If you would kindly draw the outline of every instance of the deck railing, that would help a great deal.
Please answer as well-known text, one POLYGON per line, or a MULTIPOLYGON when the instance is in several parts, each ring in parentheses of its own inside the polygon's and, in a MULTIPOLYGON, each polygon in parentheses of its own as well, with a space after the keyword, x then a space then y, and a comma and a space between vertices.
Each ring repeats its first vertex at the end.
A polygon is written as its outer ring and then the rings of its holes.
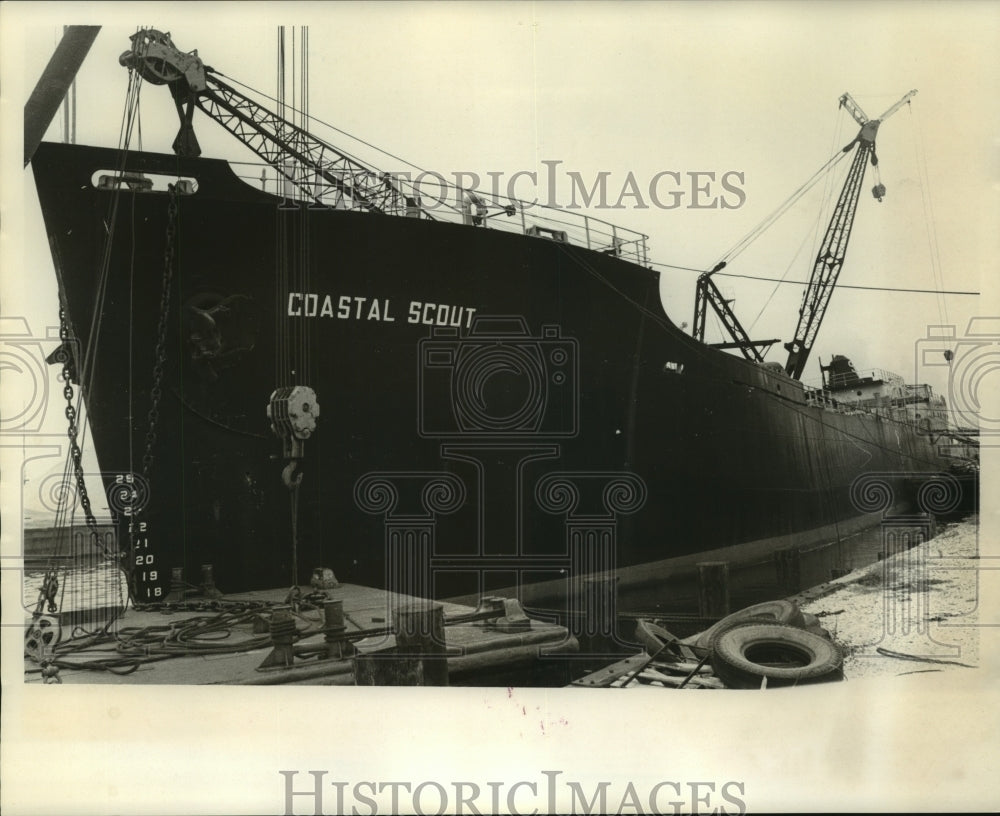
POLYGON ((879 368, 851 372, 846 372, 829 375, 829 387, 833 389, 846 388, 865 380, 873 382, 902 383, 902 377, 894 372, 879 368))
MULTIPOLYGON (((379 177, 391 192, 381 212, 389 215, 463 224, 471 228, 499 230, 577 246, 624 259, 644 266, 648 264, 647 235, 586 214, 482 191, 462 188, 450 183, 440 175, 424 173, 412 180, 403 175, 383 174, 379 177)), ((368 204, 345 193, 348 183, 335 184, 318 176, 306 183, 301 179, 280 178, 274 168, 260 164, 232 162, 235 172, 247 183, 292 201, 308 201, 312 204, 336 209, 369 211, 368 204)))

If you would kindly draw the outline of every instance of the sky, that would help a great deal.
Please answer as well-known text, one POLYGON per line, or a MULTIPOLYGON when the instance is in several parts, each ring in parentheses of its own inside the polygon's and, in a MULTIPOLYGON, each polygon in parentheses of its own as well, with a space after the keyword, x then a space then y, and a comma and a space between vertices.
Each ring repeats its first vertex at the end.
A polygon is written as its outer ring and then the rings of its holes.
MULTIPOLYGON (((978 292, 990 287, 998 245, 998 99, 994 92, 1000 12, 991 4, 762 4, 657 3, 319 4, 272 6, 240 4, 252 13, 236 16, 227 4, 184 5, 90 6, 87 14, 55 4, 5 3, 5 99, 20 105, 46 64, 67 21, 104 26, 77 78, 77 142, 107 146, 117 144, 128 77, 118 60, 138 24, 170 31, 177 48, 197 51, 209 66, 268 95, 276 92, 276 27, 309 25, 309 108, 314 117, 393 154, 388 158, 316 122, 314 132, 386 171, 409 169, 398 158, 451 179, 458 172, 500 178, 502 190, 519 173, 537 173, 537 185, 523 175, 513 191, 521 197, 572 204, 572 173, 589 187, 604 174, 608 192, 604 204, 581 211, 649 235, 650 260, 661 273, 661 296, 668 315, 679 325, 692 323, 696 270, 709 270, 857 134, 857 126, 837 100, 847 91, 873 119, 913 88, 919 93, 881 127, 877 144, 880 177, 888 192, 880 204, 868 193, 876 180, 869 167, 840 281, 843 285, 978 292), (633 177, 640 194, 619 196, 633 177)), ((953 325, 961 338, 971 316, 997 314, 997 298, 839 288, 833 295, 803 380, 818 383, 820 363, 835 353, 850 356, 859 370, 882 368, 931 385, 953 402, 947 366, 923 364, 928 326, 953 325)), ((12 149, 5 154, 6 223, 2 315, 25 317, 36 335, 57 324, 55 281, 31 174, 18 169, 12 149)), ((848 157, 744 251, 728 259, 727 274, 806 281, 848 165, 848 157)), ((752 338, 790 340, 795 329, 803 287, 720 275, 714 278, 752 338)), ((141 99, 142 148, 169 153, 177 118, 166 87, 146 86, 141 99)), ((254 159, 230 134, 198 112, 194 124, 205 155, 239 160, 254 159)), ((62 434, 66 426, 59 400, 51 400, 44 426, 62 434)), ((61 113, 49 128, 48 140, 64 139, 61 113)), ((710 313, 706 340, 726 340, 710 313)), ((767 360, 785 363, 780 342, 769 350, 767 360)))
MULTIPOLYGON (((423 168, 445 174, 538 172, 539 186, 521 183, 517 192, 547 197, 545 162, 559 161, 557 202, 568 202, 570 170, 589 183, 606 171, 611 205, 631 172, 643 191, 661 170, 680 174, 681 184, 662 176, 659 191, 680 190, 680 206, 669 210, 626 196, 620 209, 593 209, 590 214, 648 234, 652 262, 707 270, 854 136, 858 128, 837 101, 848 90, 872 119, 913 88, 918 95, 881 128, 877 145, 886 199, 879 205, 868 192, 875 180, 869 167, 840 283, 853 285, 976 291, 998 248, 997 143, 998 104, 988 68, 997 66, 998 12, 986 4, 952 5, 868 4, 650 4, 498 3, 479 6, 418 4, 311 4, 287 14, 256 14, 244 26, 227 9, 199 3, 192 13, 176 14, 156 4, 109 16, 78 79, 78 142, 115 145, 128 75, 117 61, 137 23, 168 29, 181 50, 197 49, 208 65, 270 95, 275 92, 275 26, 310 24, 310 111, 316 116, 423 168), (690 174, 715 173, 708 200, 725 193, 718 182, 725 173, 744 195, 739 207, 695 209, 690 174)), ((929 324, 955 323, 961 332, 971 314, 982 314, 982 298, 836 290, 804 378, 818 378, 817 359, 845 353, 860 367, 883 367, 922 381, 938 373, 914 370, 914 345, 929 324)), ((846 164, 839 175, 821 184, 724 270, 735 274, 805 280, 846 164)), ((753 337, 791 339, 803 287, 760 282, 717 277, 753 337)), ((31 85, 50 55, 66 14, 23 13, 24 80, 31 85)), ((167 89, 148 85, 143 92, 143 147, 168 153, 177 125, 167 89)), ((661 266, 664 308, 676 323, 691 322, 696 273, 661 266)), ((199 113, 195 127, 206 155, 247 157, 234 138, 199 113)), ((25 253, 41 277, 48 260, 38 213, 27 190, 25 253)), ((37 280, 28 291, 8 295, 17 308, 22 294, 33 309, 53 300, 37 280)), ((354 151, 359 145, 317 126, 315 130, 354 151)), ((398 169, 396 160, 376 157, 383 169, 398 169)), ((62 138, 58 117, 47 136, 62 138)), ((777 345, 767 359, 785 361, 777 345)))
MULTIPOLYGON (((104 26, 78 78, 78 142, 115 146, 128 76, 116 61, 137 26, 157 26, 227 76, 273 94, 276 25, 310 26, 312 114, 424 168, 444 173, 543 171, 547 160, 590 180, 607 171, 611 190, 631 172, 641 184, 661 172, 741 174, 745 202, 733 208, 652 207, 594 211, 594 215, 649 234, 652 261, 700 270, 710 268, 855 135, 856 125, 836 103, 848 91, 873 118, 913 88, 919 94, 879 132, 880 173, 888 193, 880 205, 866 192, 875 182, 868 171, 841 284, 985 292, 981 298, 837 290, 804 379, 817 379, 816 359, 846 353, 860 367, 884 367, 948 393, 947 369, 916 369, 916 353, 929 325, 953 324, 961 337, 970 317, 998 315, 996 268, 1000 214, 1000 99, 996 92, 1000 54, 1000 5, 989 3, 594 3, 388 4, 197 3, 59 4, 5 2, 0 7, 3 129, 0 316, 26 318, 36 338, 57 323, 55 281, 30 172, 20 167, 21 107, 67 23, 104 26)), ((32 740, 49 733, 38 717, 59 716, 55 738, 39 746, 65 783, 48 792, 116 811, 139 785, 149 793, 144 812, 169 812, 179 794, 199 796, 199 810, 271 812, 279 808, 277 767, 336 768, 336 778, 362 779, 370 756, 386 767, 439 776, 441 745, 459 727, 432 705, 392 709, 399 740, 381 740, 382 711, 357 720, 352 697, 340 709, 303 692, 309 711, 283 697, 225 696, 247 704, 228 707, 176 688, 155 698, 116 686, 115 702, 88 692, 33 707, 32 740), (246 731, 227 766, 217 747, 222 714, 232 710, 246 731), (149 774, 152 731, 173 738, 172 722, 184 730, 162 755, 167 774, 149 774), (77 756, 84 739, 114 772, 113 785, 77 756), (188 713, 193 699, 211 736, 200 753, 188 713), (430 733, 441 741, 421 753, 406 740, 430 733), (351 755, 336 744, 347 725, 351 755)), ((526 761, 532 769, 573 766, 596 773, 724 780, 751 767, 754 782, 746 796, 753 810, 821 808, 842 799, 854 808, 981 808, 979 785, 992 777, 979 742, 936 745, 952 724, 930 725, 936 750, 911 762, 895 725, 911 720, 897 691, 868 700, 860 688, 834 715, 828 698, 773 708, 773 722, 790 729, 779 733, 764 719, 702 717, 700 706, 667 709, 656 740, 633 740, 652 709, 611 706, 598 744, 574 716, 598 719, 601 712, 574 710, 564 737, 531 735, 510 721, 465 755, 450 757, 458 775, 486 751, 497 777, 510 779, 526 761), (967 774, 968 786, 945 785, 945 772, 967 774), (708 732, 715 752, 692 748, 708 732), (670 736, 671 722, 686 735, 681 742, 670 736), (861 768, 848 780, 838 768, 861 768)), ((804 280, 825 224, 819 195, 808 197, 726 268, 733 273, 804 280)), ((754 337, 789 339, 794 328, 802 289, 722 276, 717 281, 754 337)), ((143 90, 143 148, 168 152, 177 125, 166 88, 143 90)), ((679 324, 691 321, 695 272, 662 266, 665 311, 679 324)), ((195 127, 206 155, 244 158, 231 136, 199 115, 195 127)), ((5 370, 2 399, 6 417, 19 410, 20 372, 5 370)), ((43 425, 55 438, 66 429, 58 398, 51 398, 43 425)), ((7 468, 1 485, 7 512, 21 487, 7 468)), ((524 696, 550 714, 559 696, 524 696)), ((995 711, 976 690, 967 711, 995 711)), ((942 707, 920 700, 921 724, 942 707)), ((947 711, 965 699, 949 686, 947 711)), ((969 720, 987 734, 988 716, 969 720)), ((61 139, 57 120, 48 138, 61 139)), ((779 346, 768 359, 784 362, 779 346)), ((465 703, 479 700, 451 689, 465 703)))

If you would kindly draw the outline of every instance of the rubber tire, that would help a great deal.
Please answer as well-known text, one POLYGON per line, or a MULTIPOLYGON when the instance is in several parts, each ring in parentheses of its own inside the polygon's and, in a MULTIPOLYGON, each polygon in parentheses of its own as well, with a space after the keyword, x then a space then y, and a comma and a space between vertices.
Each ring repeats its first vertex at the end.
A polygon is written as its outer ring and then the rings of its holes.
POLYGON ((718 622, 699 636, 694 649, 701 657, 712 651, 719 637, 730 629, 752 623, 771 624, 776 622, 772 617, 764 615, 755 616, 724 619, 718 622))
POLYGON ((747 689, 758 689, 766 676, 768 687, 798 685, 843 679, 842 655, 835 645, 821 636, 797 627, 785 624, 757 622, 734 626, 720 634, 714 645, 710 660, 716 674, 728 688, 747 689), (792 667, 773 667, 754 662, 762 649, 784 656, 791 656, 802 661, 803 665, 792 667))
POLYGON ((637 623, 635 637, 644 647, 647 653, 651 656, 661 652, 668 643, 677 643, 676 637, 667 630, 652 622, 641 618, 637 623))
POLYGON ((782 624, 786 624, 802 628, 805 624, 804 616, 797 604, 791 601, 783 600, 776 600, 755 604, 726 616, 703 632, 695 637, 693 644, 697 650, 710 650, 719 633, 737 623, 753 621, 757 622, 767 620, 782 624))

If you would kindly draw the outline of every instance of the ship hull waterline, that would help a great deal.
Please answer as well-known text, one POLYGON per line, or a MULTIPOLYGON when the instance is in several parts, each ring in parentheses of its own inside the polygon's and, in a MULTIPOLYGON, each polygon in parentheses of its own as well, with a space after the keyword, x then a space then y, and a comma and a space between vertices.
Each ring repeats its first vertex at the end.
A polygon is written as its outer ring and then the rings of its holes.
POLYGON ((808 403, 798 381, 697 342, 674 325, 661 309, 658 273, 622 259, 559 242, 461 225, 290 204, 240 181, 226 162, 134 153, 43 143, 33 161, 37 188, 79 363, 93 359, 84 374, 86 403, 101 474, 127 550, 135 601, 160 599, 169 591, 171 568, 182 568, 184 581, 197 584, 201 564, 213 564, 215 583, 230 592, 309 581, 313 567, 330 567, 341 581, 404 588, 435 597, 467 596, 509 587, 559 587, 583 576, 618 570, 621 590, 669 575, 706 552, 738 558, 828 535, 842 523, 878 523, 880 512, 860 506, 850 487, 863 475, 931 473, 946 469, 930 437, 887 417, 829 411, 808 403), (314 388, 321 412, 292 475, 303 477, 294 492, 281 479, 286 462, 265 410, 274 389, 298 384, 314 388), (197 191, 180 197, 170 238, 167 192, 99 189, 97 178, 120 169, 197 179, 197 191), (165 257, 172 257, 169 298, 163 306, 165 257), (162 317, 162 380, 154 373, 162 317), (293 516, 298 573, 292 576, 293 516))

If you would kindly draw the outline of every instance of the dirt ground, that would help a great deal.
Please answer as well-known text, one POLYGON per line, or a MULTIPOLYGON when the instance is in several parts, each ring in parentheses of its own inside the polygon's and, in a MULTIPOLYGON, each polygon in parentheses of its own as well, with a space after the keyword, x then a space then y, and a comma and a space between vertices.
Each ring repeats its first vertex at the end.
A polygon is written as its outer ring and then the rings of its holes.
POLYGON ((940 525, 936 536, 910 548, 913 530, 886 530, 888 557, 806 593, 799 600, 802 610, 817 616, 845 653, 844 672, 846 679, 909 674, 920 672, 968 672, 979 665, 978 593, 978 517, 970 517, 956 523, 940 525))

